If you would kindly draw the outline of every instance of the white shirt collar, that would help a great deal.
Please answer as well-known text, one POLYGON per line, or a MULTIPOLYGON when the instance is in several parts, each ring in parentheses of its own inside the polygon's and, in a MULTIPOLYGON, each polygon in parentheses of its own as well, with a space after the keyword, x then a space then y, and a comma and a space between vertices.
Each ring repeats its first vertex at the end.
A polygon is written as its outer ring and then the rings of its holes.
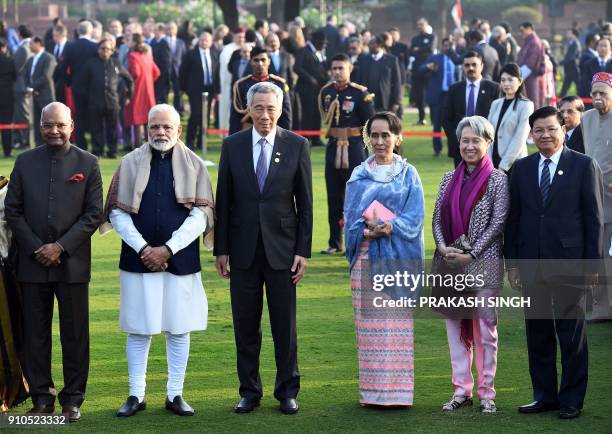
POLYGON ((570 137, 571 138, 572 135, 575 129, 576 128, 573 128, 569 130, 566 133, 566 134, 569 140, 570 137))
MULTIPOLYGON (((562 145, 553 155, 549 157, 553 164, 556 166, 558 165, 560 158, 562 152, 564 147, 562 145)), ((539 164, 542 165, 544 164, 544 160, 548 157, 546 157, 540 153, 540 160, 539 164)))
POLYGON ((41 56, 44 52, 46 50, 42 49, 40 52, 34 55, 33 62, 37 62, 41 56))
POLYGON ((597 57, 599 57, 598 52, 595 50, 589 47, 588 49, 597 57))
MULTIPOLYGON (((262 137, 257 131, 254 126, 252 129, 252 142, 253 150, 257 144, 262 137)), ((265 138, 268 144, 272 146, 273 147, 276 134, 276 128, 274 128, 265 138)))
POLYGON ((469 86, 470 84, 474 84, 475 88, 478 89, 482 80, 482 78, 479 79, 472 82, 470 81, 466 77, 466 90, 467 88, 469 92, 469 86))
POLYGON ((372 58, 376 61, 378 61, 383 57, 384 53, 384 50, 383 52, 382 50, 375 54, 372 54, 372 58))

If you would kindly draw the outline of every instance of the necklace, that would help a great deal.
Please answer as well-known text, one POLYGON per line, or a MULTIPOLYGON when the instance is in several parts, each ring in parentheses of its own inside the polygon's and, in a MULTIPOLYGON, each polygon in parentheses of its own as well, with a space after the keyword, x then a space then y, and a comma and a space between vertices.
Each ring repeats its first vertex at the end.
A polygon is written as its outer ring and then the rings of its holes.
POLYGON ((395 171, 396 160, 395 157, 390 164, 378 164, 374 158, 373 163, 372 171, 378 175, 382 177, 385 182, 389 182, 393 180, 395 171))

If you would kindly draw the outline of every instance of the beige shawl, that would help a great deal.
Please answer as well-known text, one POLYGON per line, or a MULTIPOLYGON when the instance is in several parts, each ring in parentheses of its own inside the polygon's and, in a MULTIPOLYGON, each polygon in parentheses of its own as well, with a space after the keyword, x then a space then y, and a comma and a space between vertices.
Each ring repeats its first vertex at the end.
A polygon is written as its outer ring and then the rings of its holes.
MULTIPOLYGON (((214 215, 214 202, 212 188, 208 172, 203 160, 190 150, 179 140, 172 149, 172 166, 174 181, 174 189, 177 202, 190 209, 194 206, 200 207, 206 216, 207 222, 204 234, 204 245, 211 250, 213 243, 214 215)), ((149 143, 145 143, 140 147, 129 153, 123 158, 111 181, 104 209, 104 221, 99 230, 102 235, 113 229, 108 216, 113 208, 118 208, 133 214, 138 214, 143 194, 149 180, 152 155, 152 149, 149 143)))

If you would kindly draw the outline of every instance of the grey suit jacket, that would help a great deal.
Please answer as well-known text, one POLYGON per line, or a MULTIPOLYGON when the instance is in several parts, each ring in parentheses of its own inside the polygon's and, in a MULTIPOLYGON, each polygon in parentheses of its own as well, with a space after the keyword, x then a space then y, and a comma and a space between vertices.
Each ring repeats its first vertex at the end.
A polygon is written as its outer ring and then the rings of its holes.
MULTIPOLYGON (((174 52, 172 54, 172 69, 173 79, 178 80, 179 76, 180 66, 181 68, 182 61, 187 51, 184 41, 179 38, 176 38, 175 43, 176 44, 174 52)), ((168 41, 169 45, 171 43, 168 41)))
POLYGON ((102 222, 102 183, 97 157, 68 143, 64 148, 56 150, 44 145, 22 153, 16 158, 5 201, 5 216, 13 235, 13 244, 11 248, 11 256, 16 262, 17 277, 19 282, 40 283, 49 282, 82 283, 89 281, 91 265, 91 236, 102 222), (34 252, 45 243, 59 242, 64 249, 59 266, 43 267, 34 257, 34 252))
POLYGON ((25 94, 26 88, 25 78, 23 74, 24 69, 27 61, 32 55, 32 54, 29 48, 29 44, 25 43, 18 48, 13 56, 17 77, 14 88, 15 95, 25 94))
MULTIPOLYGON (((498 128, 497 125, 504 99, 503 97, 493 101, 487 118, 496 130, 498 145, 498 152, 501 160, 498 168, 507 172, 511 168, 515 161, 528 155, 527 146, 527 139, 530 130, 528 119, 534 110, 534 105, 532 101, 526 99, 516 100, 516 108, 513 101, 509 106, 498 128)), ((488 153, 492 158, 493 146, 489 146, 488 153)))
POLYGON ((34 100, 37 105, 43 106, 52 102, 55 100, 55 88, 53 79, 53 75, 57 64, 55 57, 47 52, 43 52, 36 65, 33 74, 31 72, 34 56, 30 57, 26 63, 23 73, 25 76, 26 87, 30 87, 34 89, 34 100))

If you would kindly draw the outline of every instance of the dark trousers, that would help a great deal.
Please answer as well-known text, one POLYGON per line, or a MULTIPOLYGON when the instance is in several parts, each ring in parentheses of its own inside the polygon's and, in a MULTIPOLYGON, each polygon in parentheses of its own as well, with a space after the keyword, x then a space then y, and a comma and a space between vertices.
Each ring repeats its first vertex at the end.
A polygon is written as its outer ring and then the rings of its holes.
POLYGON ((265 283, 265 289, 272 335, 274 343, 276 367, 277 370, 274 393, 275 398, 279 400, 296 397, 300 387, 300 377, 297 360, 296 303, 296 289, 291 280, 292 273, 290 269, 282 270, 273 270, 268 263, 260 235, 254 261, 248 269, 231 268, 231 276, 230 287, 232 312, 237 353, 237 368, 240 385, 239 392, 241 397, 252 399, 262 398, 263 392, 259 371, 259 358, 262 338, 261 319, 263 304, 263 287, 265 283))
POLYGON ((117 128, 118 122, 118 111, 113 109, 101 108, 89 110, 89 122, 92 138, 92 153, 97 156, 102 156, 104 153, 104 145, 107 144, 107 155, 110 157, 115 157, 117 150, 118 132, 117 128))
POLYGON ((34 132, 35 146, 40 146, 44 144, 43 141, 40 125, 42 109, 47 105, 54 101, 50 100, 40 100, 34 97, 33 104, 33 128, 34 132))
POLYGON ((584 291, 573 287, 558 285, 534 285, 526 289, 525 295, 531 297, 531 309, 526 310, 526 331, 530 373, 535 400, 550 404, 557 404, 561 407, 569 407, 582 408, 588 380, 588 355, 584 309, 584 291), (561 350, 561 360, 562 370, 560 388, 558 382, 556 361, 557 339, 561 350))
POLYGON ((89 367, 88 283, 21 283, 23 299, 24 327, 24 373, 29 385, 33 403, 43 405, 55 402, 56 393, 51 374, 52 323, 54 300, 54 294, 58 301, 64 387, 58 397, 61 405, 81 405, 84 399, 89 367))
POLYGON ((573 70, 570 68, 566 68, 564 72, 565 72, 564 77, 562 88, 560 94, 561 99, 566 96, 572 82, 575 83, 576 89, 576 94, 579 90, 579 74, 578 70, 574 66, 573 70))
POLYGON ((171 80, 174 97, 173 98, 173 104, 178 113, 182 116, 184 109, 181 96, 180 82, 179 77, 174 74, 173 71, 171 80))
MULTIPOLYGON (((13 115, 13 101, 11 100, 9 101, 5 101, 0 107, 0 123, 11 123, 13 115)), ((11 155, 12 145, 12 130, 6 129, 1 131, 3 153, 6 158, 11 155)))
POLYGON ((336 249, 344 250, 342 238, 343 229, 339 223, 342 218, 346 184, 354 168, 360 164, 366 157, 363 141, 359 140, 349 144, 349 168, 345 169, 336 169, 334 165, 337 149, 335 139, 331 139, 326 149, 325 172, 328 212, 328 222, 330 230, 330 236, 328 242, 328 246, 336 249))
MULTIPOLYGON (((321 127, 321 121, 317 98, 318 96, 319 89, 314 89, 306 88, 298 90, 301 107, 302 115, 300 124, 300 128, 304 130, 319 130, 321 127)), ((321 141, 319 136, 309 136, 311 143, 320 145, 321 141)))
POLYGON ((419 73, 413 74, 412 81, 411 93, 412 103, 417 107, 419 116, 419 121, 423 121, 425 118, 425 107, 424 100, 427 81, 426 77, 419 73))
MULTIPOLYGON (((87 150, 87 143, 85 135, 89 128, 88 123, 87 100, 87 96, 78 95, 75 92, 74 97, 74 124, 76 135, 76 143, 78 147, 84 150, 87 150)), ((94 97, 104 97, 102 96, 91 96, 94 97)))
MULTIPOLYGON (((433 128, 433 132, 441 133, 442 129, 442 103, 430 105, 430 116, 433 128)), ((442 139, 439 137, 432 137, 434 154, 438 155, 440 154, 443 146, 442 143, 442 139)), ((441 101, 443 100, 444 96, 442 96, 441 101)), ((446 92, 443 93, 446 94, 446 92)))
POLYGON ((170 78, 167 74, 166 76, 161 76, 155 81, 154 86, 154 91, 157 104, 166 103, 168 102, 168 95, 171 87, 170 78))
MULTIPOLYGON (((189 95, 190 113, 187 125, 186 145, 192 150, 198 147, 201 142, 202 128, 202 97, 201 93, 189 95)), ((211 106, 213 98, 213 90, 211 85, 201 92, 209 92, 208 105, 208 118, 210 119, 211 106)))
POLYGON ((299 94, 293 89, 289 91, 292 105, 292 125, 293 129, 297 130, 301 129, 302 110, 301 106, 301 102, 299 96, 299 94))

